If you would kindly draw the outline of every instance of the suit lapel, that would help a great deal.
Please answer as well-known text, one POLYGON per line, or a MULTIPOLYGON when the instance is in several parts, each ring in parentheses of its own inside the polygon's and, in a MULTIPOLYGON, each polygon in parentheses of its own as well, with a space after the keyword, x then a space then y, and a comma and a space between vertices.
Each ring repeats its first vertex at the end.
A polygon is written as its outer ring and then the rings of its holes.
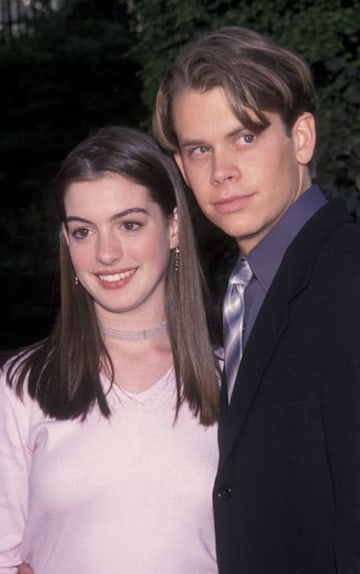
POLYGON ((259 384, 281 336, 288 324, 288 294, 285 300, 276 289, 271 289, 262 307, 246 346, 239 369, 230 405, 226 406, 227 394, 225 376, 223 376, 222 401, 222 416, 219 428, 220 460, 220 465, 227 457, 239 432, 241 431, 259 384))
POLYGON ((336 200, 325 205, 303 228, 288 249, 261 308, 247 343, 239 369, 230 405, 227 404, 227 394, 225 376, 223 378, 221 397, 221 417, 219 427, 219 436, 220 456, 219 469, 222 467, 246 421, 247 414, 251 408, 254 397, 268 365, 289 322, 289 309, 293 300, 307 287, 312 270, 313 264, 323 243, 336 227, 352 219, 344 208, 341 201, 336 200))

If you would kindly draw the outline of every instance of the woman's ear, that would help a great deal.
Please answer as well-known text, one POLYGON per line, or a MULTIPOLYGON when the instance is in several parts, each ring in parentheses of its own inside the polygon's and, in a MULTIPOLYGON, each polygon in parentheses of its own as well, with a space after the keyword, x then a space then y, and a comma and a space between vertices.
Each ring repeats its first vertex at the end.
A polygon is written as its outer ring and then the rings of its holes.
POLYGON ((306 112, 298 117, 292 129, 292 134, 298 163, 302 165, 306 165, 310 163, 313 158, 316 140, 316 135, 315 120, 313 114, 306 112))
POLYGON ((178 210, 176 206, 173 211, 173 213, 170 219, 169 228, 170 249, 172 249, 178 246, 178 210))
POLYGON ((69 246, 69 236, 68 231, 66 227, 65 223, 62 223, 60 229, 60 237, 63 236, 68 246, 69 246))

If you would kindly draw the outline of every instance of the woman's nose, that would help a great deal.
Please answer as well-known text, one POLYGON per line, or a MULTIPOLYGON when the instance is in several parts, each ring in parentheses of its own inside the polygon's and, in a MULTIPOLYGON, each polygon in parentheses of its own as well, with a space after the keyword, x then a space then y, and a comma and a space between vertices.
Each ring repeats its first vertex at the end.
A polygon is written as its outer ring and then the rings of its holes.
POLYGON ((119 239, 112 234, 107 234, 98 237, 97 244, 97 251, 96 256, 98 261, 104 264, 108 265, 112 264, 116 261, 122 257, 123 253, 121 243, 119 239))

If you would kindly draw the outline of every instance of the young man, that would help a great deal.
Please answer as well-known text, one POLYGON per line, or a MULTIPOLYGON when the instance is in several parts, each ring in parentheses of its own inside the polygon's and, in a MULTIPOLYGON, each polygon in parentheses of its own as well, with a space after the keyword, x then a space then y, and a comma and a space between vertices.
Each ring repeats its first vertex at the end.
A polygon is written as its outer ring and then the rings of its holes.
POLYGON ((314 92, 310 71, 301 58, 251 30, 229 27, 205 34, 182 49, 160 86, 154 118, 154 132, 161 144, 171 152, 205 215, 239 243, 240 257, 250 265, 252 277, 245 290, 245 315, 230 332, 234 340, 242 338, 243 353, 233 389, 224 374, 219 434, 220 460, 214 491, 214 506, 220 574, 360 574, 360 226, 354 222, 339 199, 328 203, 319 188, 311 182, 310 167, 315 147, 314 92))

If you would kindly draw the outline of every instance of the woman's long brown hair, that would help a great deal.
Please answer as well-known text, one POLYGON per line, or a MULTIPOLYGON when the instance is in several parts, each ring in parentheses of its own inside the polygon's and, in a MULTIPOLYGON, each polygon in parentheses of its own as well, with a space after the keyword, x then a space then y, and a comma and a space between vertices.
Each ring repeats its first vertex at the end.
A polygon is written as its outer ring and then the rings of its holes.
MULTIPOLYGON (((196 245, 182 181, 174 163, 149 136, 135 129, 124 127, 107 127, 97 131, 77 146, 65 159, 54 181, 61 224, 65 221, 64 197, 69 186, 73 182, 94 180, 110 172, 120 174, 147 188, 153 201, 159 205, 165 217, 170 219, 176 206, 178 213, 178 228, 180 256, 180 269, 176 271, 172 252, 166 276, 165 312, 173 356, 177 389, 176 416, 184 400, 203 425, 211 425, 216 420, 218 411, 218 367, 209 333, 209 317, 206 312, 204 300, 209 300, 198 259, 196 245)), ((75 285, 75 276, 66 241, 60 232, 61 307, 55 325, 46 339, 17 353, 7 364, 7 381, 21 397, 25 383, 31 397, 37 401, 45 414, 58 419, 84 418, 96 404, 105 417, 109 417, 111 412, 100 378, 100 371, 104 372, 113 384, 114 374, 113 365, 100 333, 92 299, 81 285, 75 285)))

